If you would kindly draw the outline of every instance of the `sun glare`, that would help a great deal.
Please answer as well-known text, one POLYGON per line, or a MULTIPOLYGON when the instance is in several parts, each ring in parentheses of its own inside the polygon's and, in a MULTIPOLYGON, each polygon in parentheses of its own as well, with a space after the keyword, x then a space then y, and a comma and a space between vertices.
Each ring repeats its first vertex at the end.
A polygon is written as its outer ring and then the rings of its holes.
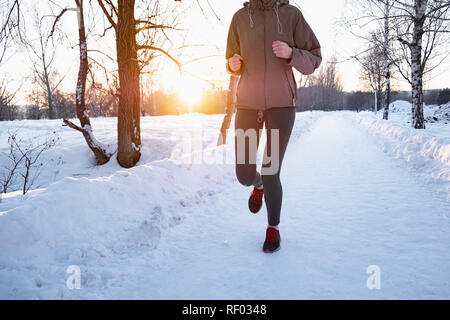
POLYGON ((179 98, 189 109, 193 110, 198 103, 202 101, 203 95, 203 91, 206 87, 205 82, 195 77, 191 76, 187 73, 180 73, 178 69, 171 65, 168 65, 165 70, 160 79, 160 83, 161 87, 165 92, 169 92, 177 94, 179 98))
POLYGON ((187 104, 188 107, 192 109, 196 104, 200 102, 203 94, 202 93, 202 89, 199 85, 199 84, 194 81, 182 81, 179 86, 180 87, 176 88, 177 91, 179 96, 182 101, 187 104))

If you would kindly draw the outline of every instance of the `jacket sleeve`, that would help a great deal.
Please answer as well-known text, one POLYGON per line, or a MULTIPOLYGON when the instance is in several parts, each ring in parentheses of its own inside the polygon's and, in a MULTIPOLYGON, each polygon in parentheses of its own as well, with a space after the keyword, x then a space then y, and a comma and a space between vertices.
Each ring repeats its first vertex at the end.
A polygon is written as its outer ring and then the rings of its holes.
POLYGON ((242 73, 242 69, 235 72, 233 72, 230 68, 228 63, 228 59, 234 56, 234 54, 241 54, 240 49, 240 45, 239 34, 237 28, 237 12, 233 17, 229 30, 227 41, 226 54, 226 69, 229 74, 239 75, 242 73))
POLYGON ((295 47, 292 48, 293 52, 291 60, 289 64, 305 75, 311 74, 320 66, 322 59, 320 44, 314 33, 304 18, 302 13, 300 12, 294 32, 295 47))

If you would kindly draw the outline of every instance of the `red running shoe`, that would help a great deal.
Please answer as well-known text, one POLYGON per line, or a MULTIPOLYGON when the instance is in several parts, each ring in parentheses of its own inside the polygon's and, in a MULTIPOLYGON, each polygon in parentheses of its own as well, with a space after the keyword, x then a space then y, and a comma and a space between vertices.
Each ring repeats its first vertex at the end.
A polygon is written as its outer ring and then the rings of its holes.
POLYGON ((281 240, 279 232, 277 229, 269 227, 266 231, 266 238, 263 247, 263 251, 266 253, 272 253, 278 251, 280 248, 280 244, 281 240))
POLYGON ((255 187, 249 199, 248 206, 249 204, 249 209, 252 213, 256 214, 261 209, 262 205, 263 195, 264 193, 262 189, 260 190, 255 187))

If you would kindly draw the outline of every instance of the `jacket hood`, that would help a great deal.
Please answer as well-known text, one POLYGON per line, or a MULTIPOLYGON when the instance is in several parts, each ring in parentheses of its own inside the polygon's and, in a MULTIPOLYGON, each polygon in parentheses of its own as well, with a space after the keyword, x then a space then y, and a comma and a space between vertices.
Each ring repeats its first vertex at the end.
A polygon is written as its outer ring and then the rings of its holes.
POLYGON ((270 10, 275 9, 276 6, 281 7, 282 5, 286 5, 289 4, 289 0, 251 0, 244 3, 244 7, 250 7, 253 9, 266 10, 270 10))
POLYGON ((247 11, 249 17, 250 23, 251 28, 253 28, 255 23, 253 16, 253 12, 256 10, 268 11, 269 10, 274 10, 277 18, 278 33, 283 33, 283 29, 279 14, 279 8, 285 5, 289 4, 289 0, 251 0, 244 3, 244 7, 247 11))

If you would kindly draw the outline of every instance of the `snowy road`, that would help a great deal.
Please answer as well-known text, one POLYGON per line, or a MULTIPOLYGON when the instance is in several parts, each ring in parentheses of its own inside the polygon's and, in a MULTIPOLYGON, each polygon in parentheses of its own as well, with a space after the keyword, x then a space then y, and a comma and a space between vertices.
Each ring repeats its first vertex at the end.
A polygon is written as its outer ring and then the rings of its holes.
MULTIPOLYGON (((141 298, 257 299, 350 298, 450 298, 450 285, 448 273, 450 269, 450 204, 444 195, 439 196, 430 185, 413 176, 400 160, 391 159, 377 147, 374 139, 346 118, 335 114, 322 116, 309 132, 289 146, 283 170, 284 199, 281 228, 282 250, 272 255, 262 254, 261 249, 266 224, 265 209, 253 217, 245 207, 250 190, 236 185, 219 195, 212 197, 210 202, 190 210, 196 219, 194 224, 186 223, 171 230, 157 263, 149 268, 148 261, 156 257, 144 255, 131 267, 129 283, 135 284, 126 292, 141 298), (368 290, 366 268, 371 265, 378 265, 381 271, 381 290, 368 290)), ((123 287, 108 288, 107 296, 123 297, 123 287)))
POLYGON ((0 254, 0 297, 5 298, 133 298, 142 299, 264 299, 427 298, 450 298, 450 205, 449 198, 436 183, 427 182, 404 161, 386 154, 375 136, 356 120, 356 114, 336 112, 297 116, 296 127, 284 161, 282 173, 284 197, 280 229, 283 249, 272 255, 262 253, 261 248, 267 222, 265 208, 257 215, 251 215, 246 207, 250 189, 240 186, 235 179, 232 166, 195 166, 188 170, 163 161, 141 166, 100 179, 69 179, 30 200, 29 205, 0 217, 10 234, 3 237, 5 254, 0 254), (156 249, 147 235, 155 230, 147 222, 150 203, 162 201, 153 212, 157 219, 166 214, 176 218, 181 214, 181 222, 164 229, 156 249), (65 288, 66 266, 81 263, 83 277, 81 290, 70 291, 65 288), (381 290, 368 290, 366 268, 377 265, 381 272, 381 290), (188 188, 192 189, 195 201, 174 205, 175 200, 188 188), (166 189, 171 185, 159 186, 154 176, 165 174, 173 181, 175 191, 166 189), (82 208, 102 208, 95 203, 108 198, 105 213, 81 212, 82 208), (44 206, 28 224, 21 217, 37 206, 44 206), (9 239, 23 229, 30 238, 26 241, 9 239), (23 262, 20 257, 30 253, 26 250, 44 252, 23 262), (72 203, 73 212, 80 220, 72 220, 64 203, 72 203), (131 200, 126 190, 134 188, 140 190, 131 200), (92 203, 76 195, 78 190, 85 197, 93 197, 92 203), (67 185, 75 192, 57 192, 67 185), (124 239, 137 244, 117 246, 124 239), (57 225, 62 234, 49 232, 57 225), (307 119, 313 119, 312 125, 305 130, 307 119), (159 199, 150 199, 158 192, 162 192, 159 199), (42 231, 30 232, 38 224, 42 231), (56 214, 63 214, 60 220, 53 218, 56 214), (136 202, 144 197, 148 203, 136 202), (108 190, 104 195, 98 190, 108 190))

